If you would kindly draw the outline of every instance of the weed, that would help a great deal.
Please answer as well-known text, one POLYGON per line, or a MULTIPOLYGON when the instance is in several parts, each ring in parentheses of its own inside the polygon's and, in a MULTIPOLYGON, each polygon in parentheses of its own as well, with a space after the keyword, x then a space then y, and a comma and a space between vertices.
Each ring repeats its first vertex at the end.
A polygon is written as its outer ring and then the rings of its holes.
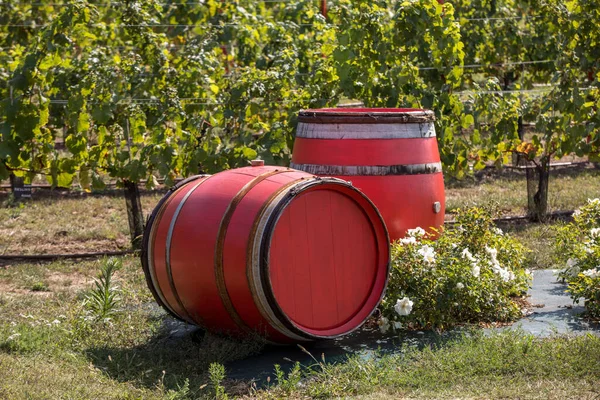
POLYGON ((190 396, 189 379, 186 378, 183 384, 184 385, 178 385, 177 390, 170 390, 166 393, 165 398, 167 400, 181 400, 188 399, 190 396))
POLYGON ((295 390, 296 390, 301 380, 302 376, 301 364, 297 361, 294 366, 287 375, 287 378, 285 373, 277 363, 275 366, 275 376, 277 384, 278 389, 282 391, 285 394, 291 394, 295 390))
POLYGON ((222 383, 225 378, 225 369, 223 365, 219 363, 211 363, 208 370, 209 374, 209 378, 215 394, 215 399, 227 399, 228 397, 226 393, 225 394, 225 389, 222 385, 222 383))
POLYGON ((46 283, 42 281, 37 281, 39 282, 35 282, 31 287, 31 290, 37 292, 49 291, 49 287, 48 287, 47 283, 46 283))
POLYGON ((94 279, 94 287, 86 294, 84 302, 86 308, 94 319, 103 321, 109 319, 117 312, 117 308, 121 299, 120 294, 120 290, 118 286, 114 285, 113 277, 115 272, 122 268, 122 260, 119 258, 112 257, 103 259, 99 276, 94 279))

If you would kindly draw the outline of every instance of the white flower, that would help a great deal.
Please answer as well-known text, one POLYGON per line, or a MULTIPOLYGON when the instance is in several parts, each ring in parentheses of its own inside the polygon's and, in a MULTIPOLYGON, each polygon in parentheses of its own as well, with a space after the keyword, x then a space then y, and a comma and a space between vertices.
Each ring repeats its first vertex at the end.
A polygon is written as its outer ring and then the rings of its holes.
POLYGON ((464 284, 460 282, 458 284, 457 282, 456 288, 460 290, 464 288, 464 284))
MULTIPOLYGON (((495 271, 502 279, 505 282, 511 281, 511 272, 506 269, 500 267, 495 270, 495 271)), ((514 277, 514 273, 512 276, 513 277, 514 277)))
POLYGON ((600 270, 599 270, 595 268, 593 269, 587 270, 583 272, 583 276, 584 275, 590 278, 594 279, 598 277, 600 277, 600 270))
POLYGON ((600 205, 600 198, 597 198, 593 199, 588 199, 588 204, 595 204, 600 205))
POLYGON ((578 209, 573 212, 573 217, 579 217, 577 216, 581 215, 581 210, 578 209))
POLYGON ((424 236, 426 232, 425 231, 423 228, 419 227, 412 229, 408 229, 407 234, 412 237, 420 237, 424 236))
POLYGON ((494 227, 493 230, 497 235, 503 236, 504 234, 503 230, 497 227, 494 227))
POLYGON ((395 311, 401 316, 406 316, 410 314, 412 310, 413 304, 413 303, 408 297, 404 297, 402 300, 398 299, 396 304, 394 307, 395 311))
POLYGON ((471 252, 470 252, 468 248, 466 248, 462 251, 461 256, 472 262, 475 262, 476 260, 473 256, 471 252))
POLYGON ((590 235, 592 238, 596 238, 600 237, 600 228, 594 228, 590 230, 590 235))
POLYGON ((400 239, 400 243, 403 245, 416 244, 417 242, 416 238, 412 236, 408 236, 410 237, 407 237, 400 239))
POLYGON ((480 266, 475 262, 473 262, 472 265, 472 273, 474 277, 478 278, 480 275, 480 266))
POLYGON ((577 265, 577 260, 572 258, 569 258, 566 264, 568 268, 571 268, 577 265))
POLYGON ((22 335, 19 333, 15 333, 11 335, 7 338, 7 341, 11 341, 15 339, 20 336, 22 335))
POLYGON ((487 246, 486 245, 485 251, 491 256, 492 260, 495 260, 497 256, 497 250, 495 248, 491 248, 487 246))
POLYGON ((381 333, 385 333, 389 330, 390 326, 389 320, 387 318, 383 317, 381 317, 378 322, 378 323, 381 333))
POLYGON ((52 321, 52 324, 57 325, 61 323, 62 322, 57 319, 56 319, 52 321))
POLYGON ((401 329, 402 327, 402 323, 397 321, 396 321, 393 323, 394 329, 401 329))
POLYGON ((423 258, 425 262, 430 263, 430 264, 435 262, 435 251, 433 247, 428 245, 423 245, 418 251, 418 252, 423 258))

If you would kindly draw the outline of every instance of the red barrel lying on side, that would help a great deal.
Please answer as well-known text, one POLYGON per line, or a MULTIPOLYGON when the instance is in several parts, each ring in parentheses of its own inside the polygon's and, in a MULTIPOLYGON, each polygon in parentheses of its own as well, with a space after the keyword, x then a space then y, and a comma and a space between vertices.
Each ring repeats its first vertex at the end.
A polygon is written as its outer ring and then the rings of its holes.
POLYGON ((294 146, 291 167, 316 175, 338 177, 349 181, 369 197, 380 211, 386 223, 392 241, 404 236, 408 229, 419 227, 427 229, 431 227, 438 228, 443 224, 445 204, 443 176, 435 133, 433 112, 419 109, 379 109, 360 108, 356 109, 321 109, 301 111, 294 146))
POLYGON ((386 285, 389 265, 389 245, 385 225, 375 206, 361 193, 347 182, 332 178, 321 178, 291 169, 260 165, 222 172, 211 176, 198 176, 180 183, 160 201, 146 227, 142 260, 148 284, 158 303, 178 318, 204 327, 212 331, 242 336, 257 333, 272 341, 284 343, 336 337, 352 331, 363 323, 379 303, 386 285))

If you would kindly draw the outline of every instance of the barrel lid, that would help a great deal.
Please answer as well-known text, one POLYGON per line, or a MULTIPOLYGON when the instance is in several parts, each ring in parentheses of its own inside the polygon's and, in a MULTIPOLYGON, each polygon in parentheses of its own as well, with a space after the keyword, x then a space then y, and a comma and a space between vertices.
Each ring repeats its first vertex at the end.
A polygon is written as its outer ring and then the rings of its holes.
POLYGON ((358 123, 363 124, 367 123, 374 124, 418 123, 433 122, 435 118, 433 111, 423 109, 401 108, 325 108, 321 109, 311 109, 299 111, 298 116, 299 122, 325 123, 338 123, 347 124, 358 123))
POLYGON ((382 297, 386 285, 389 266, 389 244, 386 227, 374 205, 360 192, 347 182, 332 178, 316 179, 303 182, 301 187, 293 189, 290 197, 282 199, 271 229, 266 240, 267 252, 262 255, 268 260, 267 269, 268 283, 276 307, 280 312, 280 316, 302 333, 314 338, 329 338, 348 333, 361 325, 372 312, 382 297))

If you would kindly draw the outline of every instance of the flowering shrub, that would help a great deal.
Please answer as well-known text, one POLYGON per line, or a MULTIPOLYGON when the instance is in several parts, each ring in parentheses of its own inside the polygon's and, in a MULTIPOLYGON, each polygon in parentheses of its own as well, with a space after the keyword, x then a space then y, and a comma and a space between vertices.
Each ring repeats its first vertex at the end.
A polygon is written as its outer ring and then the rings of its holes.
POLYGON ((514 298, 525 295, 531 280, 531 274, 525 270, 525 248, 494 225, 489 212, 478 208, 471 208, 458 212, 456 224, 442 231, 437 240, 430 240, 422 228, 410 229, 407 236, 393 244, 391 273, 386 296, 381 305, 382 312, 379 322, 380 329, 385 332, 390 329, 411 328, 432 328, 443 329, 459 323, 505 321, 514 321, 523 314, 514 298))
POLYGON ((568 291, 575 302, 579 303, 582 298, 590 317, 600 318, 600 199, 590 199, 583 207, 575 211, 573 215, 573 222, 559 228, 555 244, 555 256, 558 262, 565 266, 557 275, 568 283, 568 291))

